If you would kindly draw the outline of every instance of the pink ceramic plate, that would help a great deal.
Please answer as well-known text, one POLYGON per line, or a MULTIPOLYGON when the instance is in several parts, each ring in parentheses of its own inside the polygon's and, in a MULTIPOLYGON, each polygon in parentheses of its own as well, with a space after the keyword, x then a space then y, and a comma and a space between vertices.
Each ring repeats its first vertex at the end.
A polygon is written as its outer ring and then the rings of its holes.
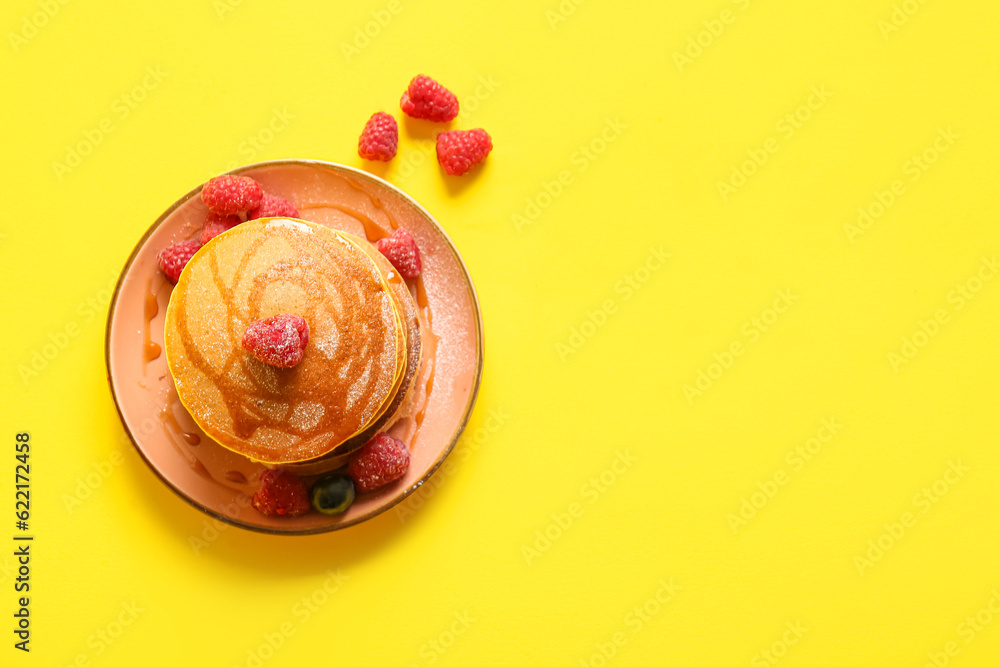
POLYGON ((408 229, 418 243, 423 261, 422 284, 412 287, 421 314, 423 359, 405 415, 389 431, 405 441, 411 452, 411 464, 406 477, 372 494, 359 495, 346 513, 335 517, 314 512, 298 517, 265 517, 249 506, 262 466, 223 448, 203 433, 179 403, 163 352, 164 316, 172 287, 158 269, 157 253, 172 243, 196 236, 207 213, 200 197, 200 186, 177 201, 153 224, 136 246, 124 267, 109 310, 106 339, 106 361, 111 392, 126 432, 152 471, 180 496, 205 513, 244 528, 277 534, 308 534, 340 529, 371 518, 398 503, 428 479, 451 451, 465 426, 477 396, 483 365, 483 332, 478 300, 469 274, 455 246, 434 218, 409 196, 387 182, 356 168, 312 160, 281 160, 251 164, 231 172, 254 177, 268 193, 293 201, 302 218, 371 239, 390 233, 394 225, 408 229))

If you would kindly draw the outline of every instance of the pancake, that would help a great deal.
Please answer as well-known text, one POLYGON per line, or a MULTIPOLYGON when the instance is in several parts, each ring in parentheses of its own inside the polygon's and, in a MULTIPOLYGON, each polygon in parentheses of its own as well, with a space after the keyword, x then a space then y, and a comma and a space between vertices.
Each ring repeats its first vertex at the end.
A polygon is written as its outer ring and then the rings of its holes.
MULTIPOLYGON (((378 264, 374 262, 373 258, 365 253, 375 266, 386 292, 392 301, 397 335, 396 347, 397 355, 395 362, 396 366, 396 374, 392 388, 385 401, 375 415, 370 419, 369 423, 379 420, 385 413, 392 401, 399 391, 405 374, 407 358, 407 331, 403 324, 402 316, 400 312, 401 306, 389 282, 389 276, 395 273, 390 264, 391 273, 383 272, 378 264)), ((336 230, 336 233, 349 241, 359 251, 364 253, 363 248, 366 244, 354 237, 336 230)))
POLYGON ((416 305, 405 282, 388 261, 374 246, 355 236, 350 239, 364 252, 368 255, 387 279, 388 284, 397 303, 408 334, 406 369, 400 388, 385 413, 362 432, 343 443, 324 456, 314 460, 282 465, 283 468, 300 475, 322 474, 340 467, 346 463, 351 454, 361 447, 392 421, 408 397, 421 360, 421 337, 416 305))
POLYGON ((212 239, 191 258, 173 291, 167 310, 164 342, 167 361, 181 402, 204 432, 228 449, 265 464, 277 465, 318 459, 365 434, 391 412, 410 377, 409 315, 384 267, 364 250, 365 240, 304 221, 282 218, 247 221, 212 239), (303 361, 293 368, 276 368, 255 360, 240 344, 249 322, 283 313, 304 316, 311 330, 303 361))

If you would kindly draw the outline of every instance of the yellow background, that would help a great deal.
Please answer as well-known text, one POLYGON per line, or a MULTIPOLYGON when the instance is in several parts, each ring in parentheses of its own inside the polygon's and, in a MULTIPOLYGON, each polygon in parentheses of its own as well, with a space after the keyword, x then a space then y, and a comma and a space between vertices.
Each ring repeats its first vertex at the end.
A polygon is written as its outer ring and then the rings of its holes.
POLYGON ((468 664, 902 665, 1000 663, 999 484, 997 393, 1000 282, 983 262, 997 257, 999 9, 995 2, 723 0, 708 2, 340 2, 187 1, 160 3, 10 0, 0 9, 3 157, 0 169, 3 342, 3 543, 13 531, 13 434, 26 429, 32 436, 32 653, 13 650, 13 547, 2 547, 3 664, 179 665, 468 664), (463 253, 477 284, 485 317, 486 367, 478 405, 451 470, 419 500, 342 533, 284 539, 227 528, 220 530, 158 482, 125 441, 104 379, 103 338, 108 289, 138 237, 171 202, 207 178, 236 164, 288 156, 358 164, 356 137, 373 110, 393 112, 409 78, 422 71, 456 91, 464 109, 454 128, 486 127, 496 145, 485 166, 465 179, 443 177, 426 124, 402 122, 400 153, 390 166, 370 168, 406 190, 436 215, 463 253), (879 212, 880 199, 891 203, 861 229, 858 208, 879 212))

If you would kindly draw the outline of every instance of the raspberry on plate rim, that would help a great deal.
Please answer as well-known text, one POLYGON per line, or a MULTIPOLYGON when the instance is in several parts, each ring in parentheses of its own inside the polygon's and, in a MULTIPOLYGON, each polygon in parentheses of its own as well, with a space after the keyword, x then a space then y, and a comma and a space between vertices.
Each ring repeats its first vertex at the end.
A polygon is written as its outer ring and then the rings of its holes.
POLYGON ((261 187, 254 179, 244 176, 237 176, 225 174, 211 179, 204 186, 201 193, 201 198, 210 211, 222 215, 227 215, 249 211, 260 206, 263 196, 263 191, 261 187))
POLYGON ((266 516, 298 516, 309 512, 311 505, 307 489, 299 477, 281 470, 267 469, 260 474, 260 486, 253 496, 251 503, 255 510, 266 516))
POLYGON ((413 236, 405 229, 399 228, 390 236, 377 241, 376 246, 377 250, 390 261, 402 277, 413 279, 419 277, 422 270, 422 266, 419 249, 413 236))
POLYGON ((157 258, 159 266, 171 283, 176 284, 183 269, 191 258, 203 245, 199 239, 191 239, 172 244, 160 251, 157 258))
POLYGON ((379 433, 361 448, 356 456, 347 466, 347 474, 353 481, 357 491, 363 493, 377 490, 403 477, 410 465, 410 452, 402 441, 385 433, 379 433))

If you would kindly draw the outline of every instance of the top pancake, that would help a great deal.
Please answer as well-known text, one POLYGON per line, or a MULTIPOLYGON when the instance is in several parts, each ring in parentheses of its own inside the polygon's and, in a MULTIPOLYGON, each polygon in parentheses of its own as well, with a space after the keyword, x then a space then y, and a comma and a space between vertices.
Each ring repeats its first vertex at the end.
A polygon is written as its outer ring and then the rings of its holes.
POLYGON ((209 242, 190 259, 173 291, 166 314, 165 347, 167 361, 182 403, 202 429, 225 447, 256 460, 274 464, 317 459, 359 433, 385 413, 399 389, 407 365, 406 330, 386 281, 371 258, 356 245, 365 241, 301 220, 273 218, 245 222, 209 242), (302 362, 291 368, 276 368, 258 361, 240 345, 249 322, 285 313, 303 316, 309 326, 309 342, 302 362))
POLYGON ((365 430, 339 445, 322 457, 308 461, 287 464, 282 467, 299 475, 321 474, 342 466, 351 455, 390 423, 404 404, 420 365, 422 345, 417 307, 404 280, 383 255, 372 245, 357 237, 351 237, 352 242, 369 256, 386 279, 407 333, 407 353, 406 368, 399 388, 382 415, 374 420, 365 430))

